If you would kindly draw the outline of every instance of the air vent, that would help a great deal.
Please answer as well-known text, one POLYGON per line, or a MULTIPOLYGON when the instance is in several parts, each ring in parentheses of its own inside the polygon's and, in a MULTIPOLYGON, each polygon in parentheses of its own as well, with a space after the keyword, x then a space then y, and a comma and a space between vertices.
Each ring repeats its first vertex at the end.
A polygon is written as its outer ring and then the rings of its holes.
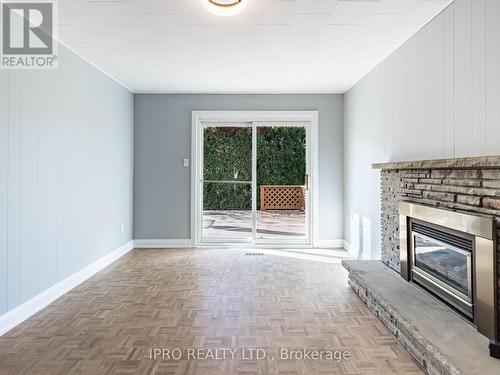
POLYGON ((464 250, 472 252, 473 248, 473 240, 466 238, 441 230, 435 228, 421 223, 413 222, 412 225, 412 231, 454 246, 464 250))

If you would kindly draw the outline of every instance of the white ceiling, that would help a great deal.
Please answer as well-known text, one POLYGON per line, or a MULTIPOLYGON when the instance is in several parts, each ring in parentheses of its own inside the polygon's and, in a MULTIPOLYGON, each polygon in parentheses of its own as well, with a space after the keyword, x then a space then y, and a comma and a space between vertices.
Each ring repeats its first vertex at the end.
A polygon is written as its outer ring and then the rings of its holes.
POLYGON ((63 43, 135 92, 206 93, 343 93, 448 5, 453 0, 252 0, 244 13, 233 17, 218 17, 206 11, 199 0, 59 0, 59 38, 63 43))

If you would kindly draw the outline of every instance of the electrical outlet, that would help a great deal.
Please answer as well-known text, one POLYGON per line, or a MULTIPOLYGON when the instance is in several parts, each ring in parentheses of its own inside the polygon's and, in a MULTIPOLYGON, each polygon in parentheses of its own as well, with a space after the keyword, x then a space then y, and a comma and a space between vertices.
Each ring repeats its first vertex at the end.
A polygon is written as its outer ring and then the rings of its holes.
POLYGON ((189 167, 189 159, 184 159, 183 162, 184 167, 189 167))
POLYGON ((123 235, 125 231, 124 226, 125 225, 121 225, 120 227, 120 231, 121 235, 123 235))

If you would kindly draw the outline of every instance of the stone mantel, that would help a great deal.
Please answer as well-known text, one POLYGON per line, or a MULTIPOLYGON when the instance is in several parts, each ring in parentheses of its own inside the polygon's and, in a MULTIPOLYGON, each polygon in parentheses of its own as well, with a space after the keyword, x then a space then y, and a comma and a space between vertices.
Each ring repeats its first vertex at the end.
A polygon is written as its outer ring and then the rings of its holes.
POLYGON ((500 155, 494 156, 471 157, 463 158, 443 159, 429 160, 407 161, 400 162, 378 163, 372 164, 372 169, 391 170, 407 170, 430 169, 477 169, 500 168, 500 155))

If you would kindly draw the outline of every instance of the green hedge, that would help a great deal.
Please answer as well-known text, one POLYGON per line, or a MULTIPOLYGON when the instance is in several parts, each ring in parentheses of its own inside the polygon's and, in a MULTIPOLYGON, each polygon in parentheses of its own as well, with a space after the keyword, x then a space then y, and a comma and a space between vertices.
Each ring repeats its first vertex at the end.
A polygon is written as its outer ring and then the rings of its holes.
MULTIPOLYGON (((292 127, 259 127, 257 133, 257 185, 303 185, 305 181, 306 153, 306 128, 292 127)), ((224 127, 211 127, 204 130, 204 181, 211 181, 227 180, 232 181, 251 181, 252 151, 252 132, 250 128, 224 127)), ((211 183, 205 182, 204 187, 204 210, 251 210, 251 185, 243 184, 232 184, 211 183)), ((258 196, 257 207, 260 201, 258 196)))

